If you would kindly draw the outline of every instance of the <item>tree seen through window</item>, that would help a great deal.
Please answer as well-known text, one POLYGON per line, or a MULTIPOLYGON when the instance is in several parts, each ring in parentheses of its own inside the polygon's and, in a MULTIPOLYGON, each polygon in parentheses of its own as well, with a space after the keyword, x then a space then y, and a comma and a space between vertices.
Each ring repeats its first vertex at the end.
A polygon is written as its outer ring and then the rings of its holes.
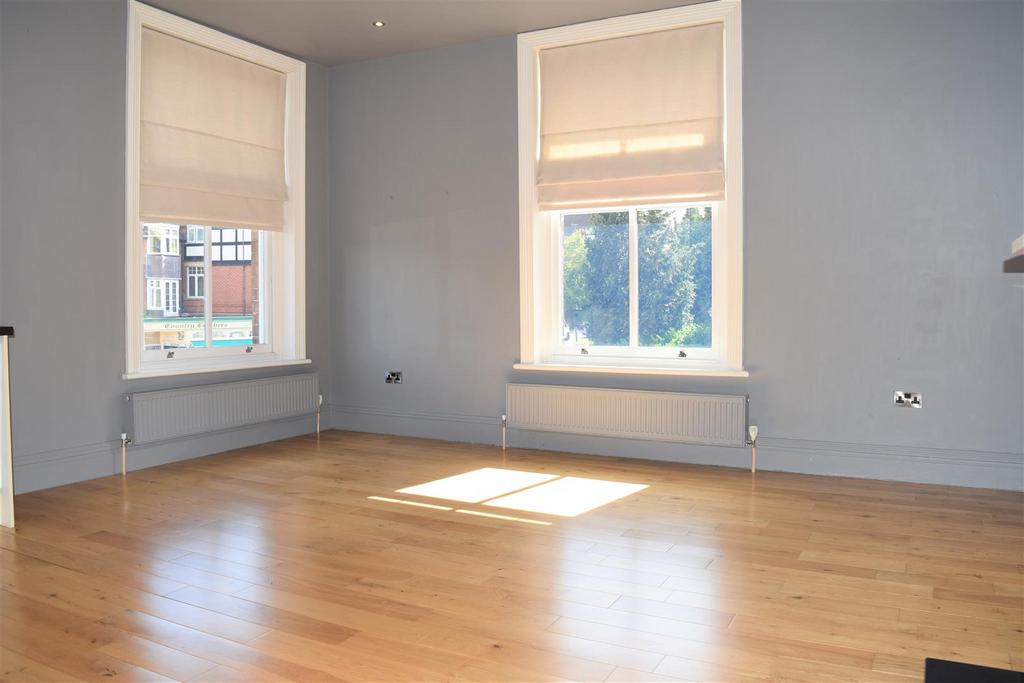
POLYGON ((565 215, 562 222, 563 342, 580 346, 711 347, 711 273, 712 211, 710 205, 565 215), (630 340, 630 219, 635 220, 638 281, 637 340, 630 340))

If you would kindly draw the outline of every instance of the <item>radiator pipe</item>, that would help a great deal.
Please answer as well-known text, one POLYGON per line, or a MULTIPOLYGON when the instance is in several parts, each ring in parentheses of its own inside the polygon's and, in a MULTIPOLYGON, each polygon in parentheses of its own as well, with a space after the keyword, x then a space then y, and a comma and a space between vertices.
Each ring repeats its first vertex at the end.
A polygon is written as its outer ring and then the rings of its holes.
POLYGON ((501 447, 503 451, 506 450, 507 444, 507 415, 503 414, 500 416, 501 422, 501 447))
POLYGON ((748 427, 749 443, 752 449, 751 470, 752 473, 756 473, 756 469, 757 465, 756 460, 756 446, 758 434, 758 425, 751 425, 748 427))
POLYGON ((123 477, 127 475, 126 460, 126 449, 127 445, 131 443, 131 439, 128 438, 127 433, 121 433, 121 466, 122 471, 121 473, 123 477))
POLYGON ((316 421, 316 434, 319 436, 321 429, 321 409, 323 402, 323 394, 318 394, 317 404, 316 421))

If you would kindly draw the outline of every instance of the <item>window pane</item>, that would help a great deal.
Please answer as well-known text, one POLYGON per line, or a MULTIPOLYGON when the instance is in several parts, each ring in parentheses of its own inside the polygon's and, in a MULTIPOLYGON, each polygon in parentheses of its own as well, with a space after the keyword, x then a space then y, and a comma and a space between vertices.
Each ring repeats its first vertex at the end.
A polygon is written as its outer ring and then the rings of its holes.
POLYGON ((252 262, 235 262, 235 246, 224 246, 224 261, 214 263, 211 269, 209 284, 213 310, 213 346, 246 346, 265 342, 265 315, 261 315, 264 297, 263 293, 261 265, 263 250, 260 243, 265 242, 267 233, 253 230, 252 262))
POLYGON ((244 346, 267 343, 263 275, 261 266, 269 241, 265 232, 228 229, 210 229, 210 238, 223 241, 212 248, 210 270, 205 263, 206 246, 202 243, 192 244, 191 238, 204 238, 203 226, 176 226, 163 224, 145 224, 143 234, 148 243, 150 237, 157 235, 161 248, 160 253, 145 255, 143 287, 145 294, 144 338, 145 349, 155 350, 217 346, 244 346), (212 338, 208 339, 206 325, 207 306, 212 318, 212 338), (240 245, 229 242, 228 238, 251 238, 251 244, 240 245), (179 249, 180 241, 188 241, 188 249, 179 249))
POLYGON ((155 279, 147 279, 147 309, 152 310, 162 310, 162 291, 160 287, 160 281, 155 279))
MULTIPOLYGON (((159 253, 148 253, 143 256, 143 284, 145 295, 143 328, 145 349, 153 350, 186 348, 203 346, 205 337, 205 316, 203 299, 189 298, 190 294, 188 278, 189 268, 184 265, 179 245, 180 239, 188 237, 187 231, 178 226, 151 223, 143 225, 143 233, 150 236, 148 241, 151 245, 155 234, 163 247, 159 253)), ((204 246, 192 244, 187 251, 187 261, 193 266, 202 265, 204 246)))
POLYGON ((164 290, 165 294, 164 307, 165 316, 174 317, 178 316, 178 282, 174 280, 164 280, 164 290))
POLYGON ((204 266, 187 266, 187 296, 190 298, 201 298, 204 296, 205 270, 204 266))
POLYGON ((627 212, 598 213, 564 215, 562 225, 563 255, 563 302, 562 343, 576 345, 629 346, 629 218, 627 212))
POLYGON ((670 347, 711 347, 711 263, 712 215, 711 206, 683 208, 638 210, 638 227, 639 303, 639 342, 641 346, 670 347))

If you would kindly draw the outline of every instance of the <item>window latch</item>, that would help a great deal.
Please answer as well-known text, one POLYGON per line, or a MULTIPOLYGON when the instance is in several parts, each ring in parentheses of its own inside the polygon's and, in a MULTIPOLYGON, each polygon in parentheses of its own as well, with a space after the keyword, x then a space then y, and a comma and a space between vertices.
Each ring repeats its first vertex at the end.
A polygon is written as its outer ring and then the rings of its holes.
POLYGON ((589 351, 585 348, 581 348, 579 352, 583 355, 589 355, 589 351))
POLYGON ((168 351, 166 357, 168 359, 173 359, 175 355, 175 352, 173 351, 168 351))
POLYGON ((245 353, 251 353, 253 350, 253 346, 247 346, 245 350, 245 353))
POLYGON ((684 350, 679 350, 678 355, 679 358, 685 358, 688 356, 687 355, 684 350))

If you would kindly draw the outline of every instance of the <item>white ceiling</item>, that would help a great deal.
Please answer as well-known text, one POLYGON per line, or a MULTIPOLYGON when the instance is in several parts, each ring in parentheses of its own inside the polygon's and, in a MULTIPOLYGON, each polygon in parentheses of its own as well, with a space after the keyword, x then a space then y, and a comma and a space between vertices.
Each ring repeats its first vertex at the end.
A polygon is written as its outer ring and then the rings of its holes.
POLYGON ((491 37, 609 17, 689 4, 695 0, 146 0, 147 3, 289 54, 329 66, 442 46, 475 41, 491 37), (379 30, 371 25, 378 18, 388 24, 379 30))

